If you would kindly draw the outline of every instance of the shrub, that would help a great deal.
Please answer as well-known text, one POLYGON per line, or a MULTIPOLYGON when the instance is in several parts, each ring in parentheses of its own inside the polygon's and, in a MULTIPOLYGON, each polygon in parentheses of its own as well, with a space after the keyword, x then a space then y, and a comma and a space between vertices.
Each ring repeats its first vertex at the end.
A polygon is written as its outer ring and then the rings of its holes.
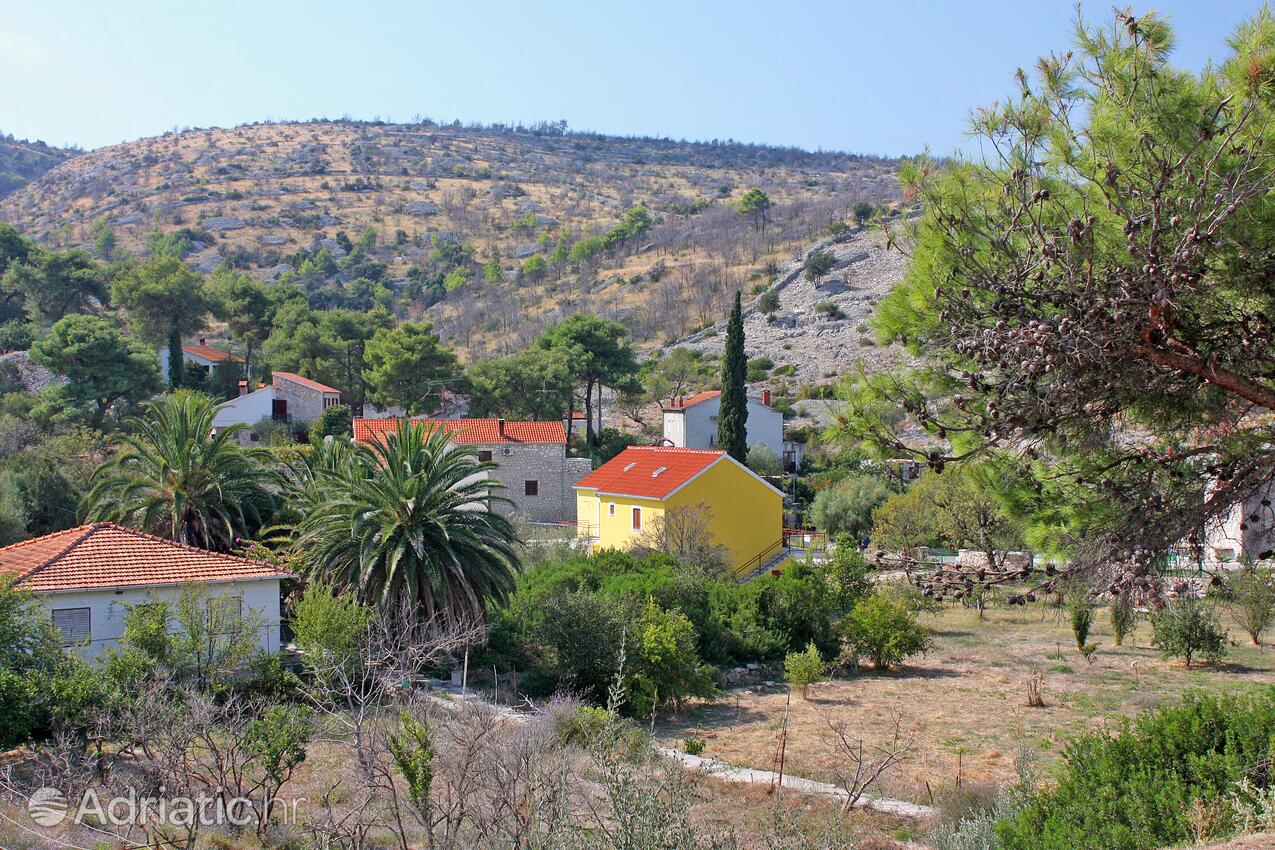
POLYGON ((1275 688, 1245 697, 1190 694, 1182 703, 1142 715, 1115 734, 1085 735, 1066 746, 1056 786, 1032 793, 1022 811, 998 824, 997 833, 1005 850, 1147 850, 1193 839, 1188 813, 1197 802, 1207 806, 1223 800, 1244 777, 1257 777, 1260 786, 1270 785, 1269 761, 1271 741, 1275 733, 1275 688))
POLYGON ((783 471, 781 462, 777 453, 770 447, 763 443, 756 443, 748 449, 747 458, 747 466, 754 472, 762 476, 779 476, 783 471))
POLYGON ((630 705, 636 715, 645 716, 665 705, 677 706, 690 696, 711 696, 715 690, 710 668, 703 664, 697 652, 695 631, 689 619, 682 612, 667 611, 650 602, 638 622, 636 662, 629 684, 630 705))
POLYGON ((1169 601, 1163 609, 1154 612, 1151 616, 1155 644, 1167 658, 1182 657, 1188 669, 1193 659, 1198 656, 1215 663, 1225 656, 1227 635, 1223 630, 1216 614, 1204 603, 1192 597, 1169 601))
POLYGON ((1131 633, 1137 625, 1138 613, 1131 598, 1126 594, 1122 594, 1112 600, 1109 612, 1110 622, 1116 647, 1122 646, 1125 636, 1131 633))
POLYGON ((345 664, 354 657, 375 613, 370 607, 360 604, 353 595, 339 595, 329 585, 317 581, 309 584, 292 609, 292 628, 296 645, 305 653, 305 664, 313 669, 322 669, 329 663, 345 664))
POLYGON ((878 669, 884 669, 901 664, 907 657, 927 651, 932 644, 931 630, 920 624, 916 614, 902 597, 883 589, 857 604, 845 622, 845 634, 849 658, 855 664, 865 657, 878 669))
POLYGON ((886 480, 871 475, 851 475, 833 486, 819 491, 815 496, 811 509, 815 526, 831 535, 849 534, 857 540, 867 537, 871 530, 874 510, 886 501, 895 491, 886 480))
POLYGON ((1095 607, 1093 602, 1084 590, 1071 595, 1067 605, 1070 624, 1077 649, 1084 652, 1087 645, 1087 640, 1092 624, 1095 607))
POLYGON ((689 755, 698 756, 704 751, 706 744, 704 740, 693 736, 688 736, 684 738, 684 752, 689 755))
POLYGON ((807 280, 814 281, 831 271, 836 263, 836 256, 830 251, 820 249, 811 252, 807 258, 804 267, 804 274, 807 280))
POLYGON ((818 649, 814 644, 810 642, 804 651, 788 653, 785 659, 785 673, 789 684, 800 687, 802 699, 807 698, 809 685, 819 682, 824 678, 827 667, 818 649))
POLYGON ((312 426, 309 435, 311 443, 316 446, 321 445, 325 437, 331 436, 335 439, 352 437, 353 414, 349 405, 337 404, 323 410, 312 426))
POLYGON ((778 293, 769 289, 761 294, 757 302, 758 308, 763 314, 768 315, 773 314, 779 310, 781 305, 778 293))
POLYGON ((1244 566, 1228 573, 1223 583, 1222 594, 1232 618, 1249 636, 1255 646, 1261 646, 1260 636, 1275 620, 1275 584, 1270 570, 1244 566))

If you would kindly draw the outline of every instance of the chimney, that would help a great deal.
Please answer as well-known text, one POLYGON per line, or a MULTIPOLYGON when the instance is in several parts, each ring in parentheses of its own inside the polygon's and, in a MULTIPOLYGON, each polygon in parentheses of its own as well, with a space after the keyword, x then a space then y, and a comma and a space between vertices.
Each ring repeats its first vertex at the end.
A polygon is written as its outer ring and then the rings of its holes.
POLYGON ((241 396, 246 395, 249 391, 249 382, 246 380, 239 380, 238 383, 238 395, 241 396))
POLYGON ((504 441, 506 434, 506 420, 503 418, 497 418, 497 425, 499 440, 504 441))
POLYGON ((771 406, 772 395, 771 394, 771 390, 767 389, 763 389, 761 395, 761 401, 763 405, 768 407, 771 406))
POLYGON ((203 347, 206 343, 206 338, 202 336, 201 335, 198 339, 198 344, 203 347))

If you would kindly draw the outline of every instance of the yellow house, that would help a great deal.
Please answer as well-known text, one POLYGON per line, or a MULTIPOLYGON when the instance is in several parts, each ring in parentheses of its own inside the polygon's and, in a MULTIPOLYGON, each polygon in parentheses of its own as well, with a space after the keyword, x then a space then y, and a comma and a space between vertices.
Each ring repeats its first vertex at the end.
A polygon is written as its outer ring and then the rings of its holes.
POLYGON ((658 527, 666 511, 682 506, 702 505, 709 511, 709 530, 715 542, 727 548, 736 573, 743 575, 758 569, 783 552, 783 494, 723 451, 662 447, 629 447, 576 484, 578 536, 594 539, 594 549, 626 548, 645 532, 658 527))

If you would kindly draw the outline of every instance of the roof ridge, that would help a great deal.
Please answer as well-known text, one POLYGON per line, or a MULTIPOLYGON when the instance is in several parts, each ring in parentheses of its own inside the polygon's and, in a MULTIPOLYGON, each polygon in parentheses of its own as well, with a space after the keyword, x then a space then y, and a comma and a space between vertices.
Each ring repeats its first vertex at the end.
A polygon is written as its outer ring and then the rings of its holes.
MULTIPOLYGON (((92 523, 79 527, 85 530, 60 551, 51 557, 40 563, 24 573, 19 574, 18 582, 22 582, 36 575, 48 567, 65 557, 99 529, 103 523, 92 523)), ((73 528, 58 533, 66 533, 77 529, 73 528)), ((44 536, 50 538, 53 534, 44 536)))
POLYGON ((105 527, 127 533, 135 537, 154 541, 171 546, 236 562, 279 569, 278 565, 262 560, 252 559, 195 546, 127 526, 108 521, 103 521, 94 524, 100 527, 105 527))

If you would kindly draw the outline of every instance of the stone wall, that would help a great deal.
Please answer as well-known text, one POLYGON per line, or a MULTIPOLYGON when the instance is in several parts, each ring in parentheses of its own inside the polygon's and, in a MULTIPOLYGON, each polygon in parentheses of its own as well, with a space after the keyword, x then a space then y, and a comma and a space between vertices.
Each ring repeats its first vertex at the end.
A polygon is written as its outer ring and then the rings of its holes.
POLYGON ((287 410, 292 421, 313 422, 319 417, 323 410, 323 392, 276 375, 273 379, 276 397, 287 401, 287 410))
POLYGON ((499 512, 523 514, 534 522, 574 521, 576 507, 573 486, 592 470, 589 458, 566 458, 563 445, 534 443, 476 443, 475 448, 480 451, 490 451, 497 466, 490 476, 504 486, 499 495, 511 503, 501 503, 496 507, 499 512), (526 494, 526 481, 536 481, 537 493, 533 497, 526 494))

